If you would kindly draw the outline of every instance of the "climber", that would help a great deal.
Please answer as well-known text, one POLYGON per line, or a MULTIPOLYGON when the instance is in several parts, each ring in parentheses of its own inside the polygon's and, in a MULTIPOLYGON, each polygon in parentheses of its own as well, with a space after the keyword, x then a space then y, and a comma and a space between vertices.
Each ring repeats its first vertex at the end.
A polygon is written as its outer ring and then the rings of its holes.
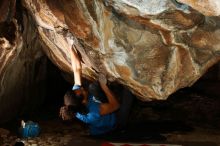
MULTIPOLYGON (((90 133, 92 135, 98 135, 106 133, 112 131, 115 127, 116 123, 116 119, 115 112, 119 108, 119 104, 116 98, 113 93, 108 87, 107 84, 106 86, 107 81, 104 75, 100 75, 99 78, 99 84, 101 88, 106 96, 107 102, 102 102, 92 95, 89 95, 89 93, 83 86, 82 88, 81 75, 81 63, 79 58, 76 52, 71 48, 70 50, 72 67, 74 74, 74 86, 73 86, 71 91, 67 91, 67 92, 64 96, 64 106, 60 108, 60 116, 61 116, 63 120, 69 120, 75 118, 76 118, 85 123, 89 125, 90 133)), ((97 86, 95 84, 91 84, 90 88, 93 90, 95 89, 99 90, 97 86)), ((68 43, 72 46, 73 42, 71 39, 68 39, 68 43)), ((96 95, 100 95, 99 93, 97 94, 94 92, 92 92, 96 95)))

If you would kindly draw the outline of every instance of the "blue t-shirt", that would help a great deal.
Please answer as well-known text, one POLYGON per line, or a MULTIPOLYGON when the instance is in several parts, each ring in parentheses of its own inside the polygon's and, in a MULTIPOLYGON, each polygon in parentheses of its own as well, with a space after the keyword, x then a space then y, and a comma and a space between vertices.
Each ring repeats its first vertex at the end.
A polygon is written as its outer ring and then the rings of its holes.
POLYGON ((84 115, 85 114, 76 113, 76 116, 77 118, 85 123, 89 124, 90 134, 92 135, 96 135, 103 134, 112 130, 113 130, 116 122, 115 114, 114 112, 106 115, 100 115, 100 107, 99 107, 101 102, 95 100, 94 96, 89 96, 88 98, 88 102, 87 107, 89 112, 88 113, 84 115))

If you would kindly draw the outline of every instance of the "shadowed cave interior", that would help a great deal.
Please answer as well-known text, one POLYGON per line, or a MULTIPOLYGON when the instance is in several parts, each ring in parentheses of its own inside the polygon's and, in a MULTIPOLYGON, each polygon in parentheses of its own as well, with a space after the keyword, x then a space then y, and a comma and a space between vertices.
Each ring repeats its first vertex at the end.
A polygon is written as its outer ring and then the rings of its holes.
MULTIPOLYGON (((166 141, 167 137, 163 135, 174 133, 189 133, 198 128, 205 129, 214 129, 219 132, 220 126, 220 102, 218 90, 219 84, 219 64, 215 64, 199 81, 197 81, 193 86, 179 90, 173 94, 165 101, 159 101, 143 102, 137 99, 135 99, 131 109, 127 125, 123 134, 110 137, 101 137, 102 140, 116 140, 134 141, 138 142, 143 141, 166 141)), ((41 127, 41 136, 44 133, 55 133, 70 134, 77 136, 84 135, 86 131, 86 125, 74 120, 70 122, 65 122, 60 119, 58 114, 60 106, 63 104, 63 96, 67 89, 70 89, 72 85, 63 78, 61 71, 48 60, 47 65, 47 75, 46 96, 42 102, 35 108, 28 112, 22 113, 14 119, 3 124, 0 126, 9 130, 12 135, 19 137, 18 129, 20 126, 20 120, 31 120, 39 123, 41 127)), ((111 82, 110 86, 114 93, 120 92, 120 85, 111 82)), ((90 82, 84 79, 84 84, 88 85, 90 82)))

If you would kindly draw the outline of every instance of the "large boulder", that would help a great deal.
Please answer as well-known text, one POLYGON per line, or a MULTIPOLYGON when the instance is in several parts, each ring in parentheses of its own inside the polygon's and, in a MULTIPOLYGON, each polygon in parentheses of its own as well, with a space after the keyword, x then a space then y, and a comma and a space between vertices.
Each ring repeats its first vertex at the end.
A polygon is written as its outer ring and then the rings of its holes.
MULTIPOLYGON (((48 57, 61 69, 65 72, 72 73, 68 49, 69 45, 66 40, 67 36, 75 40, 75 48, 82 57, 83 67, 83 76, 89 78, 96 78, 98 72, 106 73, 110 81, 115 81, 128 87, 138 96, 138 98, 144 101, 155 99, 163 100, 178 89, 189 86, 196 82, 207 70, 211 66, 219 61, 220 41, 220 21, 219 17, 208 17, 186 5, 176 1, 164 0, 110 0, 106 1, 94 0, 89 1, 85 0, 74 1, 58 0, 48 1, 41 0, 37 1, 33 0, 23 0, 23 5, 34 19, 38 30, 39 36, 42 42, 46 47, 43 48, 48 57)), ((211 6, 211 3, 206 4, 211 6)))

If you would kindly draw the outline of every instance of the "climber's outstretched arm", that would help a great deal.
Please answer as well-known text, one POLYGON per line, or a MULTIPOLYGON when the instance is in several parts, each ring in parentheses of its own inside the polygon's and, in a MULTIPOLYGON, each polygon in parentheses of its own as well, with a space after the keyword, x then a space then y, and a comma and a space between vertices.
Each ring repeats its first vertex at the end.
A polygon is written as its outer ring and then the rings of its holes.
POLYGON ((74 47, 73 42, 75 41, 70 38, 67 39, 68 44, 69 44, 72 46, 68 48, 70 50, 68 50, 70 53, 71 63, 74 74, 74 85, 82 85, 81 80, 81 70, 82 72, 81 62, 79 57, 76 51, 75 51, 76 49, 72 47, 74 47))

